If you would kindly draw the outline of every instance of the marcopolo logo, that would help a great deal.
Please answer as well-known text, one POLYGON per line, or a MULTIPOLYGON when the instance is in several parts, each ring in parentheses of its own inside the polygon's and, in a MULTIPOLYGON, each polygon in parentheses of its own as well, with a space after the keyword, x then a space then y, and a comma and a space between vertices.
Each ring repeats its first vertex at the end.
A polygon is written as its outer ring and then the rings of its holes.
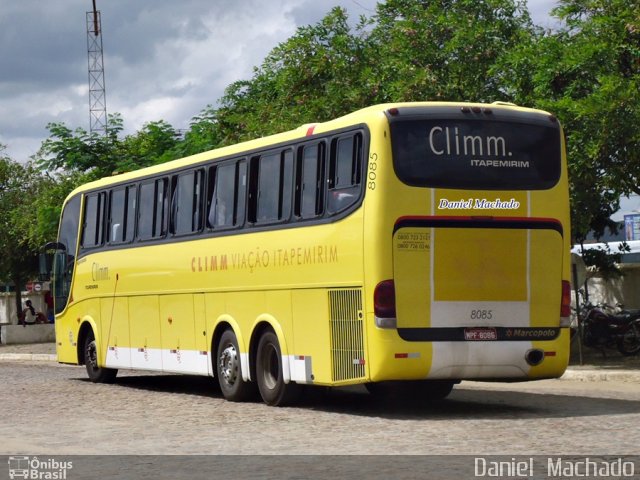
POLYGON ((60 461, 52 458, 40 459, 38 457, 18 456, 10 456, 8 460, 9 472, 10 479, 22 478, 26 479, 51 480, 63 480, 67 479, 67 472, 73 468, 72 461, 60 461))

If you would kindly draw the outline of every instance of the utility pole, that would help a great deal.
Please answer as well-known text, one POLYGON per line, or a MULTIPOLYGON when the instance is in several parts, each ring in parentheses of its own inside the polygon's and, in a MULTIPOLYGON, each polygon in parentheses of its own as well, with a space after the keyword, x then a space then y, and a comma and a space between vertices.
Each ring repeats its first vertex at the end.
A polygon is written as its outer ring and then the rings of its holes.
POLYGON ((103 48, 101 26, 101 17, 100 13, 96 8, 96 0, 92 0, 93 4, 93 11, 86 12, 87 34, 88 60, 89 97, 90 119, 90 132, 97 132, 107 135, 107 120, 106 99, 104 75, 103 48))

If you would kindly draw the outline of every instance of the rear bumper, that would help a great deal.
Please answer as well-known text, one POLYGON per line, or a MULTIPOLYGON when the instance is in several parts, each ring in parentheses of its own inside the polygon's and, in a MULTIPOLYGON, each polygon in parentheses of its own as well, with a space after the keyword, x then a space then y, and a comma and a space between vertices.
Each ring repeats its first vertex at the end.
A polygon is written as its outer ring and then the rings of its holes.
POLYGON ((545 378, 556 378, 562 376, 567 366, 569 358, 569 328, 560 328, 556 337, 550 340, 526 340, 512 341, 506 340, 482 341, 406 341, 399 337, 397 332, 377 330, 374 336, 381 340, 386 337, 382 348, 372 351, 369 362, 371 381, 436 379, 469 380, 529 380, 545 378), (530 365, 526 358, 528 353, 533 350, 541 351, 542 359, 538 365, 530 365))

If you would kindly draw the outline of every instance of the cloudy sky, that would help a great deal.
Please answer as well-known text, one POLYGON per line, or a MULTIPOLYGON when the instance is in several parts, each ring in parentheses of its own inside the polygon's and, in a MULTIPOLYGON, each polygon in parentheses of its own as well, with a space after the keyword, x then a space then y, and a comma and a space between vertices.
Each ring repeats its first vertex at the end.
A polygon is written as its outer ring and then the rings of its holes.
MULTIPOLYGON (((375 12, 375 0, 96 0, 102 20, 107 111, 122 113, 126 133, 134 133, 146 122, 164 119, 179 129, 188 127, 190 119, 209 104, 216 104, 226 86, 236 80, 251 77, 253 66, 259 65, 272 48, 292 35, 298 26, 316 23, 335 5, 345 6, 354 22, 363 14, 369 16, 375 12)), ((4 153, 15 160, 23 162, 36 152, 47 135, 46 125, 50 122, 64 122, 68 127, 89 129, 89 111, 86 12, 92 9, 92 0, 43 1, 39 0, 0 0, 0 144, 7 147, 4 153)), ((529 8, 535 23, 545 27, 554 25, 548 14, 555 0, 529 0, 529 8)))

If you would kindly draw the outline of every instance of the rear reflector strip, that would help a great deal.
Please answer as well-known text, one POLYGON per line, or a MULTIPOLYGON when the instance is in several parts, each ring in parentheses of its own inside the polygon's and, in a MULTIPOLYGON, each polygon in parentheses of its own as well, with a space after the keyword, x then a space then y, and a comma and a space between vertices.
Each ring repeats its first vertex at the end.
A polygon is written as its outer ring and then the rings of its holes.
POLYGON ((410 353, 397 353, 393 356, 397 359, 414 358, 420 358, 420 353, 418 352, 414 352, 410 353))
POLYGON ((565 318, 570 317, 571 313, 571 285, 569 281, 563 280, 561 287, 561 307, 560 316, 565 318))
POLYGON ((500 228, 509 229, 554 230, 563 236, 563 231, 562 224, 556 219, 545 218, 513 217, 443 216, 405 216, 397 219, 394 226, 394 233, 401 228, 410 227, 461 228, 500 228))

